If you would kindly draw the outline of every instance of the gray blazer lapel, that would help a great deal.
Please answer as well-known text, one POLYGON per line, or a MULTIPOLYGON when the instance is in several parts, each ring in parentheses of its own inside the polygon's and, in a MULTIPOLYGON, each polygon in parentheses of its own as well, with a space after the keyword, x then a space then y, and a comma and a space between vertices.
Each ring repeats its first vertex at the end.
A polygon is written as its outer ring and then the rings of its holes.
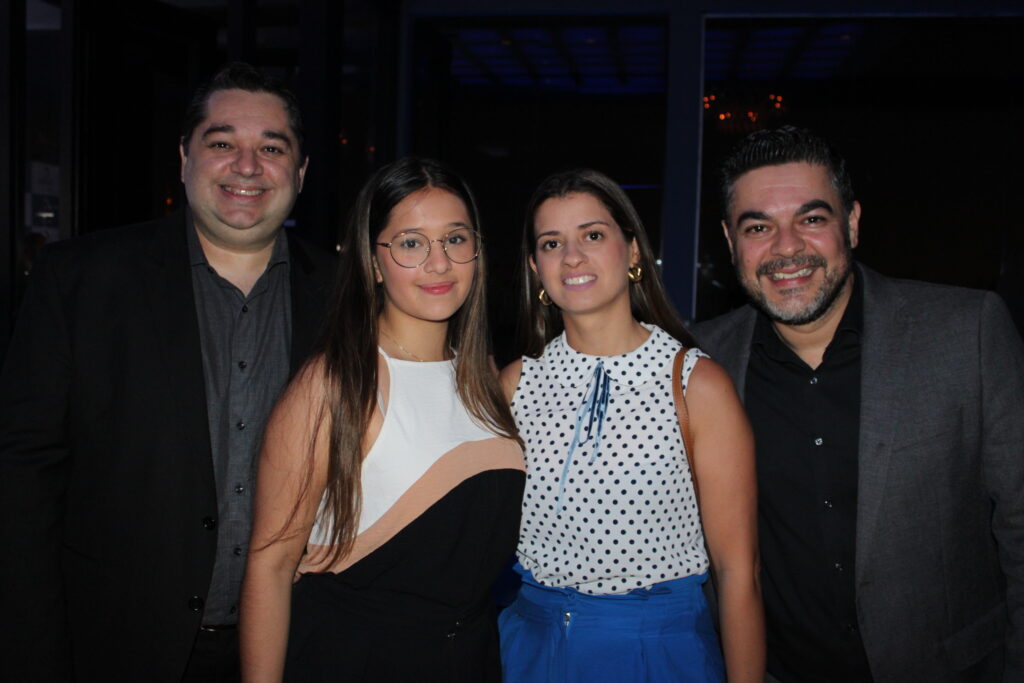
POLYGON ((726 369, 732 379, 741 401, 744 397, 746 372, 750 354, 752 336, 757 314, 755 309, 748 305, 721 317, 694 326, 693 331, 701 348, 726 369))
POLYGON ((912 330, 912 312, 907 310, 899 296, 883 277, 861 265, 864 287, 864 320, 862 344, 861 394, 858 473, 858 500, 856 526, 856 577, 864 577, 872 542, 878 530, 880 508, 891 466, 892 447, 899 418, 905 375, 909 368, 912 330))
POLYGON ((734 334, 724 342, 723 348, 727 350, 721 356, 728 362, 723 365, 733 379, 736 390, 742 402, 745 398, 745 382, 751 349, 752 337, 757 315, 755 310, 751 308, 748 315, 743 318, 737 326, 734 334))

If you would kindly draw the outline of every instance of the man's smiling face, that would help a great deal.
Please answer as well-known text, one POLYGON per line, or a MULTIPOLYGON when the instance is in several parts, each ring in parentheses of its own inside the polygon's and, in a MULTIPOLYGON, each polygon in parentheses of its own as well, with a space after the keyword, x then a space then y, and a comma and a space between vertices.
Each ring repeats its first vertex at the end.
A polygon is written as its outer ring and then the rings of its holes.
POLYGON ((290 126, 284 101, 270 93, 230 89, 212 92, 207 102, 206 118, 197 126, 188 143, 188 149, 181 148, 181 174, 196 228, 206 238, 222 248, 239 251, 253 251, 268 246, 289 214, 302 185, 307 161, 301 158, 296 137, 290 126))
POLYGON ((753 302, 776 322, 791 325, 809 324, 823 317, 851 284, 852 249, 857 243, 860 206, 855 202, 848 216, 844 214, 842 204, 825 167, 801 162, 755 168, 736 179, 723 226, 739 280, 753 302))

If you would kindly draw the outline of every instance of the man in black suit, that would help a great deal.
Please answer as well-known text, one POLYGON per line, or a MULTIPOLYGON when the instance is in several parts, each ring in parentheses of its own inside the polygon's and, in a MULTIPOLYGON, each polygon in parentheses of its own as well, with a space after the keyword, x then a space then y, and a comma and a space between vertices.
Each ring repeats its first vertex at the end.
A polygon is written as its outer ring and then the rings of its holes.
POLYGON ((729 156, 723 168, 724 228, 739 279, 752 304, 693 328, 702 347, 730 373, 749 413, 757 444, 760 541, 770 680, 785 683, 1017 683, 1024 678, 1024 348, 1003 303, 993 293, 885 277, 854 261, 862 217, 842 158, 821 138, 805 130, 787 127, 750 134, 729 156))
POLYGON ((0 680, 125 681, 238 680, 237 605, 249 534, 254 459, 272 402, 311 349, 333 270, 332 258, 280 229, 301 189, 308 159, 303 152, 301 121, 295 98, 283 85, 242 63, 227 66, 196 93, 187 113, 180 148, 188 208, 183 214, 123 229, 101 231, 50 246, 36 264, 0 380, 0 621, 0 680))

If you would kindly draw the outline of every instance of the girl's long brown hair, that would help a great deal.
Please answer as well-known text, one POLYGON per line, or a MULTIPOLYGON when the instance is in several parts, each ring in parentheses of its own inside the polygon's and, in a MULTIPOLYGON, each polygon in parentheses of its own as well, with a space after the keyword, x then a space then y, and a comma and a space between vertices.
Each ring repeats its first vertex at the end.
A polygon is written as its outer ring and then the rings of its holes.
MULTIPOLYGON (((381 286, 376 283, 373 266, 373 244, 387 224, 393 208, 407 196, 429 187, 448 191, 463 201, 475 229, 480 230, 477 206, 468 185, 457 174, 435 160, 407 157, 379 169, 362 188, 350 217, 342 249, 333 302, 314 363, 322 358, 324 394, 317 425, 329 425, 330 434, 326 489, 321 513, 331 525, 332 564, 348 554, 356 537, 362 499, 361 480, 364 440, 378 396, 378 318, 383 309, 385 297, 381 286)), ((484 243, 474 264, 474 277, 466 301, 449 321, 446 343, 454 354, 457 394, 471 415, 498 435, 519 440, 513 419, 489 360, 489 334, 486 310, 484 243)), ((307 484, 313 470, 312 446, 307 484)))
POLYGON ((636 239, 640 254, 638 264, 643 270, 642 280, 629 286, 632 315, 637 321, 658 325, 688 348, 697 344, 682 322, 666 293, 642 222, 632 203, 622 189, 609 177, 595 170, 583 168, 560 172, 547 177, 534 192, 528 204, 521 246, 521 294, 519 324, 520 345, 525 355, 535 358, 540 356, 546 344, 564 329, 561 312, 555 305, 543 306, 538 299, 540 279, 529 266, 528 260, 535 247, 535 217, 538 209, 546 200, 578 193, 591 195, 601 202, 621 229, 627 242, 636 239))

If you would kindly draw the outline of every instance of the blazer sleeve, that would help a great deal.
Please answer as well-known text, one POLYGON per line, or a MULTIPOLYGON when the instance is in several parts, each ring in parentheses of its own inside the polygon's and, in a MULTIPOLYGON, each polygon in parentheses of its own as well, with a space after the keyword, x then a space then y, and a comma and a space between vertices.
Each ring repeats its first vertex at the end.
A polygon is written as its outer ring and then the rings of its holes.
POLYGON ((1024 345, 1002 301, 992 292, 984 297, 979 331, 980 357, 983 477, 993 503, 992 530, 997 542, 1000 562, 1006 582, 1006 595, 1009 626, 1007 633, 1005 683, 1024 681, 1024 345))
POLYGON ((0 658, 0 680, 70 680, 70 653, 60 560, 64 493, 70 465, 66 428, 70 389, 70 340, 55 260, 45 249, 33 269, 0 379, 0 548, 0 591, 3 597, 0 609, 0 648, 7 650, 0 658))

